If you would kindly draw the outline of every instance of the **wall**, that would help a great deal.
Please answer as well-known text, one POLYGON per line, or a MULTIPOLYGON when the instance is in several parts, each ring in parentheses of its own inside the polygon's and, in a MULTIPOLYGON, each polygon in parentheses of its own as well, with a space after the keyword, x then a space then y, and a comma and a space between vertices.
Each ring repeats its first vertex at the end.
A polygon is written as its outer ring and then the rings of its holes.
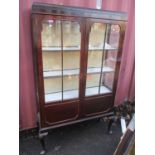
POLYGON ((115 103, 117 105, 121 104, 124 100, 130 100, 130 101, 134 100, 135 94, 135 82, 134 75, 135 69, 134 71, 135 58, 135 54, 134 56, 135 50, 135 8, 135 0, 105 0, 105 1, 103 0, 103 9, 117 11, 123 11, 128 13, 128 24, 127 26, 125 38, 123 51, 122 62, 119 77, 118 85, 115 103))
MULTIPOLYGON (((20 40, 19 45, 20 43, 19 52, 19 71, 20 75, 19 79, 20 79, 19 83, 20 87, 19 98, 20 107, 19 111, 20 125, 20 129, 25 129, 32 128, 36 126, 36 117, 37 109, 35 97, 34 84, 33 68, 32 53, 31 37, 30 20, 30 14, 32 3, 36 1, 40 2, 49 3, 69 5, 78 6, 84 7, 95 8, 96 4, 96 0, 40 0, 19 0, 19 24, 20 30, 19 28, 20 33, 19 40, 20 40)), ((122 11, 128 12, 129 17, 125 40, 123 59, 120 72, 117 92, 116 96, 115 105, 121 104, 124 100, 124 99, 128 99, 133 100, 134 98, 134 41, 134 18, 135 14, 134 9, 135 5, 134 4, 134 0, 103 0, 103 4, 102 8, 107 10, 122 11)))

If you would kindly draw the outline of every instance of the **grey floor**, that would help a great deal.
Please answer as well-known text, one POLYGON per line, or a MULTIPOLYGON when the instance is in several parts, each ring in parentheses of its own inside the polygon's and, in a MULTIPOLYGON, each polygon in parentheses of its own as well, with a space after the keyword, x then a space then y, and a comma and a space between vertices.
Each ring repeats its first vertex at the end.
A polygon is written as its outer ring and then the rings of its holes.
MULTIPOLYGON (((48 149, 47 155, 112 155, 118 144, 121 136, 121 132, 120 125, 118 124, 113 124, 112 129, 114 134, 110 135, 109 136, 106 132, 108 123, 102 120, 98 122, 97 120, 92 120, 90 121, 81 123, 56 129, 50 131, 48 135, 45 140, 46 141, 47 151, 48 149)), ((20 141, 20 145, 19 154, 22 155, 38 155, 41 149, 41 147, 38 138, 33 136, 34 137, 24 138, 20 138, 19 143, 20 141)))

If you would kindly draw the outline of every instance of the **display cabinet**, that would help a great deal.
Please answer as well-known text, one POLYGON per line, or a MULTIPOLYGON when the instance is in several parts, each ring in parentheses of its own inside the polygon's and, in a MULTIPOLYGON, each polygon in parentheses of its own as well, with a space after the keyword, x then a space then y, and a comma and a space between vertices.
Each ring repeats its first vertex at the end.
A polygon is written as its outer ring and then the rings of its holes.
POLYGON ((35 74, 36 90, 36 97, 39 109, 40 131, 43 132, 50 128, 53 128, 103 116, 109 112, 114 105, 114 101, 115 97, 122 53, 123 43, 125 32, 125 28, 127 21, 127 15, 124 13, 74 7, 70 7, 47 4, 34 3, 32 7, 31 19, 32 27, 33 49, 35 74))

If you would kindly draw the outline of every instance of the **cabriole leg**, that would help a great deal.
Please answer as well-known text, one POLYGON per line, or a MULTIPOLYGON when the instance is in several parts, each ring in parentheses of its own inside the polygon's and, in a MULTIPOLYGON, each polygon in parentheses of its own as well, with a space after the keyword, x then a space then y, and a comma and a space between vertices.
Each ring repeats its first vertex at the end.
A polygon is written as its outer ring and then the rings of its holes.
POLYGON ((42 151, 39 153, 42 155, 46 153, 45 140, 45 135, 46 137, 48 133, 47 132, 45 133, 39 133, 39 137, 42 148, 42 151))
POLYGON ((108 133, 108 134, 112 134, 112 132, 111 127, 114 121, 115 120, 111 119, 110 120, 108 124, 108 131, 107 129, 108 133))

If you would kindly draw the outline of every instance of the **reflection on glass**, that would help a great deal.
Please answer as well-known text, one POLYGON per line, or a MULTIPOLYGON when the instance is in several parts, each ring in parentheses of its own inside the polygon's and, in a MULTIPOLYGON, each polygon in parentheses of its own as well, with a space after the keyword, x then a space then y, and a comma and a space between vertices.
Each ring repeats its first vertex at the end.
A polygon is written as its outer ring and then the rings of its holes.
POLYGON ((110 31, 108 31, 108 33, 107 37, 108 43, 111 47, 111 48, 116 49, 118 49, 119 43, 120 29, 119 25, 109 25, 110 31))
POLYGON ((80 59, 80 52, 81 36, 79 23, 75 22, 68 21, 64 21, 62 22, 63 34, 63 76, 63 98, 66 99, 78 98, 79 96, 79 90, 78 92, 79 86, 79 77, 80 59))

